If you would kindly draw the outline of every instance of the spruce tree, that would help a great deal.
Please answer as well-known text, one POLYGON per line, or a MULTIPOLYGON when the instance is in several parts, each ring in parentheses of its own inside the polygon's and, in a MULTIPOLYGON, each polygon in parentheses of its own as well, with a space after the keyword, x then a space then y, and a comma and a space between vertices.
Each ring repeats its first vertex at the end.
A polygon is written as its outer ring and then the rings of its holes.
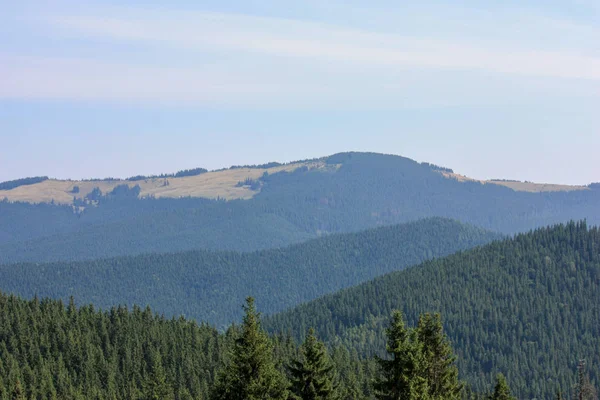
POLYGON ((495 386, 493 394, 491 400, 515 400, 511 393, 510 389, 504 375, 500 373, 497 376, 497 382, 495 386))
POLYGON ((577 400, 597 400, 598 398, 596 390, 589 380, 589 377, 585 371, 585 360, 580 360, 578 364, 578 375, 576 391, 575 395, 577 400))
POLYGON ((11 400, 24 400, 26 399, 20 380, 17 380, 13 388, 11 395, 11 400))
POLYGON ((422 355, 422 346, 419 342, 416 331, 406 328, 402 313, 394 310, 390 325, 386 330, 387 341, 386 350, 391 356, 390 360, 378 358, 378 362, 381 372, 381 376, 374 384, 375 394, 378 399, 385 400, 424 400, 429 399, 429 390, 426 379, 423 378, 425 362, 422 355))
POLYGON ((294 397, 301 400, 332 400, 338 398, 337 388, 334 382, 335 376, 334 377, 333 365, 327 353, 325 345, 316 338, 314 329, 311 328, 300 350, 302 357, 292 361, 288 368, 291 378, 291 385, 290 389, 294 397))
POLYGON ((143 400, 169 400, 174 398, 172 387, 168 384, 166 375, 162 363, 162 359, 159 352, 157 350, 153 350, 151 354, 150 370, 144 383, 144 393, 143 400))
POLYGON ((563 400, 562 392, 558 389, 555 396, 555 400, 563 400))
POLYGON ((458 370, 455 364, 456 359, 448 339, 444 334, 440 314, 433 314, 427 313, 420 316, 417 329, 418 339, 422 346, 423 357, 425 361, 425 371, 424 378, 428 381, 429 392, 431 399, 447 400, 460 399, 463 386, 458 377, 458 370))
POLYGON ((244 308, 245 314, 243 321, 241 336, 235 340, 228 364, 220 373, 211 395, 212 400, 283 400, 287 399, 286 381, 282 374, 276 369, 273 357, 273 350, 271 342, 265 332, 261 330, 259 314, 255 311, 254 298, 248 297, 244 308))

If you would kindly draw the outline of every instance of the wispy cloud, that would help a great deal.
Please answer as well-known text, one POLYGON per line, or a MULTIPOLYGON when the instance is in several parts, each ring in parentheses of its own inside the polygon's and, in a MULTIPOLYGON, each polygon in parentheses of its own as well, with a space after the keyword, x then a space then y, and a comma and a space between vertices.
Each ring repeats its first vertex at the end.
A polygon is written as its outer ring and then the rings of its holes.
POLYGON ((503 73, 583 79, 600 80, 600 58, 562 51, 515 50, 497 45, 493 48, 437 39, 425 39, 339 28, 334 26, 292 20, 217 13, 196 12, 178 13, 174 12, 156 13, 145 11, 133 13, 127 17, 66 16, 51 18, 50 22, 79 34, 85 34, 122 40, 134 40, 160 46, 173 46, 201 50, 221 50, 253 52, 273 56, 306 58, 318 62, 332 62, 353 63, 376 67, 380 66, 413 68, 474 69, 503 73))
POLYGON ((0 75, 4 77, 0 83, 0 96, 6 98, 72 99, 170 104, 175 103, 186 104, 239 105, 255 102, 260 104, 266 97, 272 101, 285 97, 319 93, 320 88, 302 83, 298 83, 222 70, 213 66, 179 67, 160 67, 100 62, 92 60, 68 58, 17 57, 0 55, 0 75))
MULTIPOLYGON (((600 57, 590 48, 566 49, 560 46, 555 49, 527 48, 512 41, 486 40, 462 37, 415 36, 301 20, 214 12, 159 10, 102 7, 86 12, 82 8, 76 13, 51 13, 24 17, 56 41, 67 43, 71 40, 127 44, 151 52, 161 59, 160 66, 141 63, 132 56, 115 57, 111 54, 99 54, 87 59, 75 53, 65 58, 0 53, 0 74, 8 79, 0 80, 0 97, 13 98, 71 99, 226 105, 281 106, 311 105, 321 107, 341 102, 367 105, 365 99, 379 98, 381 103, 452 104, 468 101, 479 103, 493 98, 510 97, 523 92, 523 84, 538 95, 554 90, 562 94, 597 96, 600 92, 600 57)), ((583 32, 588 36, 596 32, 595 27, 572 25, 567 21, 545 20, 546 29, 583 32)))

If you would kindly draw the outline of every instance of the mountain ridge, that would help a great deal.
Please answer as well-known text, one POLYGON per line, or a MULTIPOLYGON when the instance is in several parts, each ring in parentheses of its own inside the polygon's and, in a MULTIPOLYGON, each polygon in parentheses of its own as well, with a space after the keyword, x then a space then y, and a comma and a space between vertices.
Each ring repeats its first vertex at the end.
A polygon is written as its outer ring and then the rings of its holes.
MULTIPOLYGON (((127 178, 111 178, 78 180, 49 178, 45 176, 18 179, 0 183, 0 199, 6 198, 10 202, 20 201, 29 203, 52 202, 59 204, 72 204, 74 199, 85 199, 96 187, 104 193, 108 193, 120 185, 126 185, 130 187, 140 186, 139 197, 149 196, 175 198, 186 196, 203 198, 250 199, 257 193, 257 189, 252 189, 242 183, 246 180, 257 180, 265 173, 269 174, 284 171, 290 172, 303 167, 311 169, 325 169, 327 159, 345 155, 362 154, 387 156, 391 154, 360 152, 346 152, 309 160, 302 160, 285 163, 271 162, 259 165, 234 166, 210 171, 202 168, 178 171, 177 173, 146 176, 140 175, 127 178), (3 187, 15 186, 8 189, 3 187), (22 185, 17 183, 23 181, 22 185)), ((516 191, 535 192, 544 192, 589 190, 590 186, 541 183, 503 179, 489 179, 485 180, 475 179, 456 173, 452 169, 425 162, 420 165, 427 165, 438 172, 444 177, 462 182, 474 182, 504 186, 516 191)))
MULTIPOLYGON (((174 252, 198 249, 248 251, 286 246, 326 234, 356 232, 374 227, 397 224, 434 216, 448 218, 506 234, 512 234, 551 224, 587 218, 590 223, 600 223, 600 191, 591 187, 587 190, 538 192, 515 191, 501 185, 450 179, 441 174, 450 170, 397 156, 368 153, 340 153, 321 161, 315 169, 304 166, 267 174, 260 169, 251 170, 260 175, 256 180, 243 175, 230 181, 234 189, 253 193, 249 199, 166 198, 140 197, 141 189, 136 183, 118 185, 110 191, 94 190, 84 199, 76 198, 74 205, 14 203, 0 200, 0 263, 15 262, 41 262, 88 259, 140 254, 152 251, 174 252)), ((206 179, 210 172, 180 179, 206 179)))

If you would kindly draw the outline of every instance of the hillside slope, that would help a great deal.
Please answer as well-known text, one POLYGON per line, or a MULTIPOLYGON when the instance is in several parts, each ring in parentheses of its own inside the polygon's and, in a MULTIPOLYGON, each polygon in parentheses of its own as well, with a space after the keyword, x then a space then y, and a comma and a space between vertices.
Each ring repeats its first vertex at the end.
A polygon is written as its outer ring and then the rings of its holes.
POLYGON ((446 219, 434 218, 396 226, 385 227, 353 234, 333 235, 285 248, 248 253, 198 251, 174 254, 154 254, 80 262, 44 264, 17 264, 0 266, 0 290, 30 297, 35 295, 66 299, 72 295, 80 302, 89 302, 104 308, 119 304, 151 305, 156 311, 172 315, 181 314, 222 326, 239 319, 241 311, 239 306, 247 295, 255 296, 266 313, 273 313, 345 287, 351 286, 391 271, 398 270, 430 258, 442 256, 498 239, 499 235, 446 219))
POLYGON ((266 318, 265 324, 271 331, 304 332, 309 325, 315 327, 319 335, 331 343, 344 342, 365 355, 380 351, 384 345, 383 330, 387 318, 393 309, 401 309, 413 325, 420 312, 439 312, 443 315, 445 328, 457 352, 461 374, 480 391, 489 386, 497 372, 505 373, 519 398, 551 398, 558 387, 572 387, 575 367, 579 359, 586 358, 594 381, 600 380, 600 281, 600 229, 588 229, 585 223, 570 223, 540 230, 425 263, 404 271, 392 273, 370 282, 329 295, 275 316, 266 318))
POLYGON ((75 260, 138 254, 150 251, 167 252, 200 249, 248 251, 283 246, 330 233, 354 232, 369 228, 405 222, 433 216, 445 217, 503 233, 515 233, 554 223, 586 218, 591 223, 600 223, 600 191, 595 185, 583 190, 548 192, 521 192, 499 185, 448 178, 442 174, 447 170, 427 164, 421 164, 403 157, 366 153, 341 153, 322 159, 319 169, 303 166, 286 172, 268 173, 248 182, 248 188, 255 187, 256 191, 252 198, 226 201, 197 198, 139 198, 142 189, 124 184, 107 193, 96 193, 85 201, 76 199, 76 207, 85 207, 81 213, 74 213, 71 206, 0 202, 0 262, 75 260))
POLYGON ((103 193, 109 193, 120 185, 126 185, 130 187, 139 186, 140 190, 137 197, 172 198, 191 197, 215 199, 220 198, 229 200, 236 199, 248 199, 254 196, 258 191, 243 183, 247 180, 254 180, 260 178, 264 173, 271 174, 285 171, 291 172, 299 168, 306 168, 312 170, 328 168, 324 161, 307 161, 285 164, 272 163, 261 166, 235 167, 217 171, 210 171, 200 168, 193 170, 180 171, 174 174, 165 174, 157 176, 137 176, 125 179, 59 180, 45 177, 29 178, 8 182, 0 183, 0 199, 6 198, 10 202, 49 203, 68 205, 72 204, 74 199, 83 201, 96 187, 103 193))

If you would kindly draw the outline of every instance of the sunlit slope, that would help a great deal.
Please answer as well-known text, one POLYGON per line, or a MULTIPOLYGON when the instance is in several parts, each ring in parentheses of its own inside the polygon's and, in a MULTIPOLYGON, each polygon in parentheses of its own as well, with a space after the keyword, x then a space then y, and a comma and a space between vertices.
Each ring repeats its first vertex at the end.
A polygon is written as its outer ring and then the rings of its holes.
POLYGON ((450 179, 454 179, 460 182, 476 182, 482 184, 490 184, 504 186, 516 191, 536 193, 545 192, 565 192, 581 190, 589 190, 589 187, 581 185, 570 185, 546 183, 539 183, 524 181, 498 179, 484 180, 478 180, 452 172, 440 171, 442 175, 450 179))
MULTIPOLYGON (((108 179, 104 180, 66 180, 48 179, 38 183, 20 186, 9 190, 0 190, 0 198, 13 202, 72 204, 74 199, 83 199, 97 187, 103 193, 109 193, 118 186, 125 184, 130 187, 139 186, 140 190, 139 197, 152 196, 156 198, 168 198, 193 197, 213 199, 219 198, 228 200, 237 199, 250 199, 259 192, 261 188, 251 188, 247 185, 240 185, 240 182, 259 179, 264 173, 272 174, 284 171, 290 172, 302 167, 312 170, 326 169, 330 170, 340 166, 329 165, 323 160, 317 161, 292 163, 268 168, 234 168, 208 172, 194 176, 176 177, 153 177, 133 181, 108 179)), ((588 190, 588 186, 526 182, 511 180, 477 180, 453 172, 437 171, 444 177, 461 182, 473 182, 503 186, 518 191, 537 193, 542 192, 565 192, 583 190, 588 190)))
POLYGON ((305 167, 311 170, 325 168, 325 163, 316 161, 295 163, 269 168, 236 168, 203 173, 195 176, 175 177, 153 177, 133 181, 123 180, 87 180, 83 181, 50 179, 34 184, 20 186, 10 190, 0 190, 0 198, 13 202, 72 204, 74 199, 83 199, 96 188, 105 194, 110 192, 120 185, 127 185, 132 188, 136 185, 140 187, 139 197, 152 196, 156 198, 169 198, 192 197, 215 199, 220 198, 228 200, 252 198, 260 190, 253 190, 247 185, 238 184, 248 179, 254 180, 259 178, 265 173, 271 174, 285 171, 290 172, 301 167, 305 167), (79 189, 74 191, 74 187, 79 189))

